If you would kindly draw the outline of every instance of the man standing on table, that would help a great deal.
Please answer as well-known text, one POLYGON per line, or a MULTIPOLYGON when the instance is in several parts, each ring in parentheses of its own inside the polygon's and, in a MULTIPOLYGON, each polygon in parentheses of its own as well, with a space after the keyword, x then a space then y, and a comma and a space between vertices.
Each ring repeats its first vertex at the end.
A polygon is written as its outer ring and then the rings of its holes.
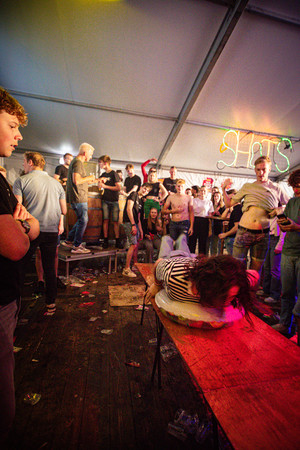
POLYGON ((93 155, 94 149, 89 143, 83 143, 80 147, 78 156, 70 163, 67 182, 67 202, 70 203, 71 207, 75 212, 78 220, 77 221, 69 233, 67 239, 61 244, 63 245, 72 248, 71 252, 77 254, 83 254, 90 253, 90 250, 82 246, 82 240, 88 221, 88 183, 95 183, 95 175, 86 176, 83 162, 89 162, 93 155))
POLYGON ((103 225, 104 242, 103 247, 104 249, 108 248, 108 234, 109 216, 111 211, 114 230, 116 241, 116 248, 120 249, 123 248, 122 244, 119 237, 119 205, 118 201, 119 197, 119 192, 122 188, 119 176, 115 171, 111 169, 111 159, 108 155, 104 155, 99 158, 99 162, 100 168, 105 171, 100 175, 99 184, 98 182, 99 189, 104 189, 104 192, 102 196, 103 225))
POLYGON ((179 178, 176 183, 176 187, 177 193, 169 196, 166 201, 163 208, 162 213, 168 213, 172 215, 172 219, 170 222, 170 236, 175 242, 181 233, 192 235, 193 231, 194 216, 193 207, 193 199, 191 196, 184 194, 185 181, 179 178))
POLYGON ((232 183, 232 179, 226 179, 222 187, 224 201, 227 208, 239 203, 244 199, 242 210, 243 214, 239 223, 233 247, 233 256, 246 264, 248 250, 251 250, 251 263, 250 268, 259 272, 263 264, 268 250, 269 242, 269 231, 270 217, 274 217, 285 208, 278 208, 287 204, 289 197, 279 185, 269 180, 268 177, 271 170, 271 161, 269 157, 265 156, 261 156, 255 162, 256 181, 253 183, 246 183, 232 198, 227 194, 226 189, 232 183))
POLYGON ((23 281, 32 257, 39 245, 46 284, 46 305, 47 309, 46 313, 52 314, 56 311, 57 282, 55 262, 58 255, 58 237, 63 231, 64 227, 63 222, 64 216, 67 212, 64 188, 44 171, 45 161, 42 155, 37 152, 25 152, 23 164, 25 175, 17 179, 14 184, 13 191, 20 204, 23 199, 30 213, 39 220, 40 226, 40 235, 30 244, 30 250, 22 262, 22 281, 23 281))
MULTIPOLYGON (((13 194, 9 185, 4 177, 0 173, 0 298, 0 448, 4 448, 4 444, 13 422, 15 411, 15 401, 13 373, 14 368, 13 336, 17 320, 17 316, 20 305, 20 261, 26 254, 29 249, 30 241, 36 238, 39 234, 39 224, 17 200, 13 194)), ((22 137, 18 126, 27 126, 27 115, 23 107, 0 86, 0 157, 9 157, 15 149, 22 137)))
POLYGON ((127 172, 127 176, 125 179, 124 186, 125 188, 123 194, 127 196, 132 192, 136 192, 140 189, 141 183, 141 178, 137 175, 135 175, 134 166, 134 165, 130 163, 126 165, 125 169, 127 172))

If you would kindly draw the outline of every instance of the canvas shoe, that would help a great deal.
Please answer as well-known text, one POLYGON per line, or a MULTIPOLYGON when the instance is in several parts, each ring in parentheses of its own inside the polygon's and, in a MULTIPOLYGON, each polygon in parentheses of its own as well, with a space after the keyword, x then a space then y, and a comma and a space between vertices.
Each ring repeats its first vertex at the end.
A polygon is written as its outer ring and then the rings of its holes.
POLYGON ((71 253, 80 254, 86 254, 91 253, 91 250, 87 249, 80 244, 78 247, 73 247, 71 251, 71 253))
POLYGON ((130 270, 132 269, 128 268, 126 269, 124 268, 122 272, 122 275, 133 278, 134 278, 138 276, 130 270))
POLYGON ((63 241, 59 243, 62 245, 70 248, 73 248, 73 242, 65 241, 63 241))
POLYGON ((265 301, 263 302, 271 304, 272 303, 277 303, 277 300, 273 299, 275 298, 269 297, 263 300, 265 301))

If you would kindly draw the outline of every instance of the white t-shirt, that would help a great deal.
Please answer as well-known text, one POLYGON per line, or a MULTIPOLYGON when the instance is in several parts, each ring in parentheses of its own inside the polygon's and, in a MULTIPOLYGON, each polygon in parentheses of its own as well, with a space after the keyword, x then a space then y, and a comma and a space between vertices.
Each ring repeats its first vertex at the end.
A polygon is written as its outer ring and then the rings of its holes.
POLYGON ((198 198, 194 198, 193 201, 194 217, 205 217, 210 213, 214 212, 214 210, 213 203, 210 201, 212 200, 206 199, 202 200, 198 198))

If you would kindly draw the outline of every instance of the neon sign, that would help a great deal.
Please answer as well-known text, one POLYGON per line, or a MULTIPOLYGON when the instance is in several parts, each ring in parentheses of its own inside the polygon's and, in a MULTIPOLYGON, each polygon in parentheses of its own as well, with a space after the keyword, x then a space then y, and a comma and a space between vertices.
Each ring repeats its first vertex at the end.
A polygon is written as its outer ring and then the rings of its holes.
POLYGON ((270 157, 271 150, 273 149, 273 161, 278 172, 284 173, 289 169, 290 165, 288 157, 281 151, 284 144, 284 149, 289 148, 292 152, 292 143, 290 139, 286 138, 279 138, 267 139, 265 138, 260 141, 254 141, 254 135, 252 132, 249 144, 246 144, 246 147, 241 145, 240 132, 233 130, 229 130, 224 134, 221 146, 220 147, 220 153, 227 151, 231 152, 232 160, 230 163, 222 160, 217 161, 217 165, 220 169, 219 165, 222 164, 227 167, 237 167, 238 156, 240 161, 244 154, 244 162, 246 160, 245 166, 248 168, 254 168, 254 157, 257 158, 257 153, 261 156, 266 156, 270 157), (275 160, 275 152, 286 165, 285 170, 281 170, 275 160), (231 142, 230 146, 226 141, 226 137, 228 141, 233 139, 233 145, 231 142))

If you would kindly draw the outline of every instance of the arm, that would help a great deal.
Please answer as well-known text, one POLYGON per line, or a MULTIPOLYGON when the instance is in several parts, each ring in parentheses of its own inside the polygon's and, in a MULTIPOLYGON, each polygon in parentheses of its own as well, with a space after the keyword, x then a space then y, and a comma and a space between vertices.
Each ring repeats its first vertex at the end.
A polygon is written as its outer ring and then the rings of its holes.
POLYGON ((221 233, 218 235, 219 239, 224 239, 229 236, 232 235, 233 235, 237 232, 238 228, 238 226, 239 222, 236 222, 232 228, 228 231, 224 233, 221 233))
POLYGON ((132 210, 133 210, 133 206, 134 204, 133 200, 130 200, 130 198, 127 202, 127 211, 128 217, 130 221, 132 227, 131 234, 135 236, 137 233, 137 227, 135 223, 132 210))
POLYGON ((164 187, 162 183, 159 184, 159 185, 161 192, 161 200, 163 200, 168 196, 168 192, 165 187, 164 187))
MULTIPOLYGON (((30 227, 30 231, 27 235, 30 241, 31 241, 37 238, 40 232, 40 229, 38 220, 31 215, 21 203, 20 201, 22 201, 22 197, 17 195, 15 195, 16 199, 18 200, 18 204, 16 206, 13 214, 13 218, 18 221, 21 220, 25 220, 29 223, 30 227)), ((19 222, 20 226, 24 229, 21 223, 19 222)))
POLYGON ((144 180, 144 183, 147 182, 148 177, 145 167, 146 169, 146 167, 150 162, 151 160, 150 159, 146 161, 141 165, 141 168, 144 180))
POLYGON ((111 186, 104 184, 106 183, 101 182, 101 178, 99 182, 99 187, 102 188, 114 191, 121 191, 122 187, 120 182, 116 182, 115 185, 116 186, 111 186))
POLYGON ((162 288, 163 290, 163 282, 158 280, 156 277, 156 268, 159 263, 162 259, 163 258, 159 258, 156 262, 154 266, 154 283, 150 286, 149 287, 145 295, 145 303, 149 303, 151 299, 151 298, 155 297, 156 293, 158 293, 162 288))
POLYGON ((54 178, 58 181, 60 181, 60 176, 58 174, 54 174, 53 177, 54 178))
POLYGON ((58 227, 58 235, 61 235, 64 231, 64 215, 61 215, 58 227))
POLYGON ((277 254, 282 253, 283 243, 284 245, 284 240, 286 233, 280 230, 279 240, 274 250, 274 253, 277 254))
POLYGON ((188 233, 188 234, 190 237, 193 233, 194 215, 193 203, 193 199, 191 198, 189 202, 188 208, 189 212, 190 227, 188 233))
POLYGON ((60 199, 59 201, 62 215, 66 215, 67 213, 67 209, 66 200, 64 199, 60 199))
POLYGON ((95 181, 95 177, 96 176, 92 175, 86 177, 82 177, 79 173, 74 172, 72 175, 72 180, 75 185, 78 185, 83 184, 87 182, 90 183, 94 183, 95 181))
POLYGON ((0 254, 4 257, 9 259, 13 261, 19 261, 26 254, 29 249, 30 245, 30 241, 29 236, 25 234, 25 230, 22 225, 20 221, 15 220, 12 216, 8 214, 0 215, 0 254))
POLYGON ((229 198, 229 197, 226 191, 227 186, 231 185, 232 184, 232 180, 230 178, 225 180, 223 185, 222 187, 223 197, 226 208, 228 208, 236 204, 238 202, 236 202, 229 198))

